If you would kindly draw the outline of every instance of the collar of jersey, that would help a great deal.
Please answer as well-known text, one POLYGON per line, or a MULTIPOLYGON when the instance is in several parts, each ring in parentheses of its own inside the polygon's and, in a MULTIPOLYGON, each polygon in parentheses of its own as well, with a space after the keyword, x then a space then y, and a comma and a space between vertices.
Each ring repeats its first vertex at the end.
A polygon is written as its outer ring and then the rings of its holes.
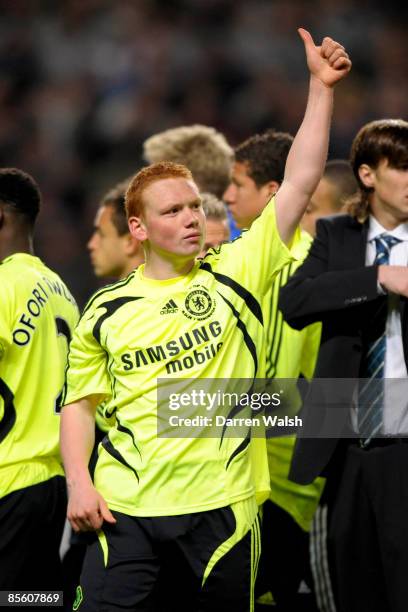
POLYGON ((30 263, 37 262, 39 265, 42 261, 37 257, 28 253, 22 252, 17 252, 10 255, 3 259, 0 263, 4 264, 12 260, 14 260, 18 259, 19 261, 26 260, 32 262, 30 263))
POLYGON ((173 286, 179 284, 188 284, 192 279, 195 275, 199 266, 199 262, 196 261, 190 272, 188 274, 172 278, 162 280, 149 278, 144 276, 144 269, 145 265, 143 264, 138 267, 136 273, 138 282, 146 284, 152 287, 156 287, 173 286))

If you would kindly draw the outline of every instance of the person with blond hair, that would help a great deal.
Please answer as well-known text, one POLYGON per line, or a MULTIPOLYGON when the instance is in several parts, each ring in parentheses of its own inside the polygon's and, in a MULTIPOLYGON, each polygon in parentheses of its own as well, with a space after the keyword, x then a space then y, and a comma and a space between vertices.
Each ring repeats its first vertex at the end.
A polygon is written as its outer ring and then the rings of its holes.
POLYGON ((200 193, 201 196, 203 209, 206 219, 206 226, 205 241, 202 252, 198 256, 204 256, 210 248, 218 246, 226 242, 230 239, 230 231, 228 223, 227 212, 225 204, 215 196, 212 193, 200 193))
POLYGON ((189 168, 200 191, 211 193, 220 199, 229 183, 231 168, 233 160, 233 151, 223 134, 219 132, 212 127, 198 124, 167 129, 148 138, 143 144, 144 157, 149 164, 165 161, 170 161, 183 164, 189 168))

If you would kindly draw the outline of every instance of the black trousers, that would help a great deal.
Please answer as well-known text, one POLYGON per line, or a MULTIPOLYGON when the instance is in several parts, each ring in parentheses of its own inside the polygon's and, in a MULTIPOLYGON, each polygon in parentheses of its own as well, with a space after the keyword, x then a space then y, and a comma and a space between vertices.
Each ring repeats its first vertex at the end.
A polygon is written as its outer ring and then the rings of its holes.
POLYGON ((236 517, 229 506, 219 509, 177 516, 151 517, 133 517, 117 512, 113 513, 117 521, 114 525, 105 524, 99 534, 98 540, 89 546, 85 559, 81 579, 73 609, 82 612, 115 612, 121 610, 132 612, 219 612, 223 611, 248 612, 253 609, 253 588, 255 572, 259 557, 259 526, 257 517, 245 536, 232 544, 236 527, 236 517), (212 565, 215 553, 217 561, 212 565), (212 568, 208 575, 210 564, 212 568))
POLYGON ((277 605, 276 609, 280 612, 293 612, 298 608, 299 604, 298 592, 301 581, 305 580, 311 583, 309 560, 309 534, 298 525, 291 515, 276 504, 268 500, 263 504, 263 514, 261 526, 261 535, 262 549, 255 589, 256 598, 270 590, 277 605))
POLYGON ((0 590, 62 590, 61 563, 59 557, 59 549, 65 520, 67 503, 65 479, 59 475, 42 483, 13 492, 0 499, 0 590))
POLYGON ((339 611, 344 612, 406 612, 408 603, 408 444, 396 441, 388 446, 376 447, 374 442, 373 447, 364 450, 355 445, 350 444, 347 450, 331 522, 329 535, 334 553, 339 611))
POLYGON ((310 549, 310 565, 313 578, 313 584, 317 608, 321 612, 336 612, 337 593, 336 588, 334 568, 334 559, 329 533, 333 511, 338 490, 338 481, 335 475, 331 475, 327 480, 312 522, 309 545, 310 549))

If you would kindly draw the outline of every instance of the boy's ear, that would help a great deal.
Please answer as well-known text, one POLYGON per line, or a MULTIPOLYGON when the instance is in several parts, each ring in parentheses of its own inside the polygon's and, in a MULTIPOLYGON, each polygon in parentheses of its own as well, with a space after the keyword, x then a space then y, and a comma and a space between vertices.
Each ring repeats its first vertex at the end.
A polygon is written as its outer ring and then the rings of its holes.
POLYGON ((143 221, 144 220, 140 217, 133 216, 128 218, 128 223, 130 234, 140 242, 142 242, 147 239, 147 230, 143 221))
POLYGON ((368 165, 367 164, 363 164, 359 167, 358 171, 359 177, 361 181, 365 187, 370 188, 374 187, 375 177, 375 170, 368 165))
POLYGON ((271 180, 264 184, 261 188, 262 190, 265 194, 268 199, 272 197, 278 190, 280 185, 279 182, 275 181, 276 180, 271 180))
POLYGON ((278 190, 280 186, 280 184, 278 181, 272 180, 267 183, 268 189, 268 196, 270 197, 275 194, 278 190))

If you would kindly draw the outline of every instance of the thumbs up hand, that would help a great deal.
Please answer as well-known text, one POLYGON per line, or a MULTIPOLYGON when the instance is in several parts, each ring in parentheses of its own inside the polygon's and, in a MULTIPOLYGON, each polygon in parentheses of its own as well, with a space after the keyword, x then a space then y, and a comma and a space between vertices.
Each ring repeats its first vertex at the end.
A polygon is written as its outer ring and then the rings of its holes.
POLYGON ((303 28, 299 28, 298 32, 304 43, 308 67, 312 76, 320 80, 326 87, 332 87, 339 81, 347 75, 351 68, 352 63, 343 46, 329 37, 325 37, 322 42, 321 46, 316 46, 310 33, 303 28))

